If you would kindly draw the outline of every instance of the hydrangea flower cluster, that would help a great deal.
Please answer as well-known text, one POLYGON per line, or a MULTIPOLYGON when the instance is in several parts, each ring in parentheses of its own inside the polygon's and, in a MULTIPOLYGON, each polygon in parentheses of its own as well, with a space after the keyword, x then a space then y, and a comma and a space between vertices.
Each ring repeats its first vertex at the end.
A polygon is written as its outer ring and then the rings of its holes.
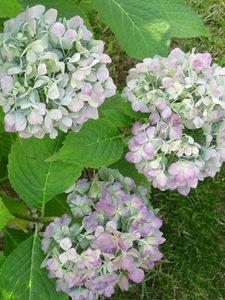
POLYGON ((153 186, 162 190, 177 189, 182 195, 187 195, 191 188, 195 188, 199 181, 208 176, 214 177, 220 169, 225 157, 225 126, 224 122, 225 108, 225 69, 215 64, 211 64, 211 57, 209 53, 185 53, 177 48, 172 51, 167 58, 156 56, 152 59, 148 58, 129 71, 126 88, 124 90, 124 94, 132 104, 134 110, 149 114, 149 119, 147 124, 139 122, 134 125, 132 132, 134 136, 128 143, 129 151, 126 156, 127 161, 135 163, 137 169, 146 176, 153 186))
POLYGON ((102 296, 111 297, 114 293, 117 286, 123 291, 128 291, 130 282, 140 283, 144 278, 144 271, 152 269, 156 261, 163 257, 157 246, 165 241, 160 230, 162 222, 155 214, 154 210, 148 206, 148 190, 141 186, 136 186, 132 179, 121 175, 118 170, 102 168, 91 182, 85 179, 80 180, 68 190, 68 203, 76 220, 82 218, 82 225, 73 222, 71 217, 67 215, 57 219, 47 226, 42 243, 42 249, 47 255, 43 264, 49 271, 49 278, 56 278, 57 290, 68 294, 75 300, 95 300, 102 296))
POLYGON ((116 88, 106 66, 111 60, 109 56, 103 53, 104 45, 102 41, 93 39, 92 34, 86 27, 82 19, 78 15, 70 19, 57 19, 57 10, 51 9, 45 11, 45 6, 39 5, 27 9, 14 19, 10 19, 4 23, 4 31, 0 35, 0 103, 5 113, 5 129, 10 132, 18 132, 20 137, 27 138, 34 136, 41 139, 47 133, 52 139, 56 137, 58 133, 57 129, 67 132, 70 127, 77 132, 85 121, 98 118, 98 107, 104 102, 105 98, 114 95, 116 88))

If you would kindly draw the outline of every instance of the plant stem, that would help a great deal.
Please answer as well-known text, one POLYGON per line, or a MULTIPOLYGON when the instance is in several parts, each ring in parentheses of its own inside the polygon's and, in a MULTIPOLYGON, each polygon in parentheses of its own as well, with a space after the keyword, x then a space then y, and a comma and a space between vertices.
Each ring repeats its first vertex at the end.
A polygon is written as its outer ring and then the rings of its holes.
POLYGON ((33 222, 40 222, 38 223, 42 222, 40 223, 44 222, 43 223, 54 221, 56 217, 41 217, 37 218, 21 215, 16 213, 12 214, 17 218, 23 220, 33 222))

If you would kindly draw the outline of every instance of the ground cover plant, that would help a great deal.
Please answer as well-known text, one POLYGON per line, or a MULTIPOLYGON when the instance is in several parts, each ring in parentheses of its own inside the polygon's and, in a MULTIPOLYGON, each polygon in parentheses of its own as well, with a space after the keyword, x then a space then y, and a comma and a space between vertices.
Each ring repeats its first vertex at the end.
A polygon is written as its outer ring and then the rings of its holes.
POLYGON ((225 87, 224 50, 224 1, 135 1, 127 0, 35 1, 5 1, 0 2, 1 31, 0 90, 0 256, 0 299, 101 299, 105 298, 120 299, 224 299, 224 169, 224 95, 225 87))

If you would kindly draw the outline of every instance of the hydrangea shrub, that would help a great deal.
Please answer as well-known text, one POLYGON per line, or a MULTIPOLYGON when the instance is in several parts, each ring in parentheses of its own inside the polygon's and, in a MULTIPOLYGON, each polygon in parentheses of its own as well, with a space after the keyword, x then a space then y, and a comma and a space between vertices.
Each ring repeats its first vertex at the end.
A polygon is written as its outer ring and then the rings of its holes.
POLYGON ((37 5, 21 13, 14 19, 10 19, 4 23, 4 31, 0 35, 0 86, 1 94, 0 103, 5 113, 5 130, 11 132, 18 132, 20 137, 27 138, 34 136, 40 139, 46 134, 55 139, 59 129, 66 133, 71 128, 75 131, 79 130, 83 123, 90 119, 98 119, 98 107, 104 102, 106 98, 114 95, 116 89, 106 65, 111 62, 111 58, 104 53, 104 45, 103 41, 93 39, 92 34, 86 27, 83 20, 78 16, 69 19, 61 18, 57 19, 57 9, 50 9, 46 11, 43 5, 37 5))
POLYGON ((131 282, 138 283, 142 282, 144 278, 144 272, 152 269, 157 261, 163 258, 158 246, 165 241, 160 230, 162 222, 156 215, 154 210, 149 206, 148 197, 148 190, 142 186, 136 186, 131 178, 122 176, 117 170, 102 168, 92 180, 82 179, 69 189, 67 201, 75 218, 82 218, 82 224, 75 222, 67 215, 58 218, 47 226, 42 243, 42 249, 47 255, 44 265, 49 271, 49 278, 56 278, 57 290, 65 292, 75 300, 99 299, 100 296, 111 297, 115 292, 117 286, 123 291, 127 291, 131 282))
POLYGON ((209 176, 213 178, 219 170, 225 158, 224 151, 224 127, 225 105, 225 69, 211 62, 211 57, 209 53, 197 53, 193 52, 185 54, 181 49, 174 49, 166 58, 157 56, 145 59, 134 68, 130 70, 127 80, 127 85, 124 90, 124 94, 131 103, 134 110, 149 114, 148 123, 137 122, 133 127, 132 133, 134 137, 128 142, 129 150, 126 156, 127 160, 134 163, 139 172, 143 173, 154 186, 162 190, 177 189, 182 195, 187 195, 191 188, 196 188, 199 181, 209 176))
MULTIPOLYGON (((209 53, 184 53, 178 49, 173 50, 167 58, 156 56, 145 60, 145 56, 167 55, 172 36, 183 38, 209 34, 199 17, 181 1, 161 0, 159 4, 148 0, 134 1, 107 1, 93 0, 86 3, 82 1, 34 0, 2 0, 0 7, 1 29, 0 38, 0 298, 4 300, 57 300, 71 298, 75 300, 112 298, 118 289, 125 292, 135 284, 144 284, 162 255, 159 249, 164 240, 161 230, 162 221, 150 204, 151 183, 162 190, 175 189, 185 195, 207 176, 214 176, 219 170, 224 159, 225 131, 224 109, 225 93, 224 82, 225 70, 212 62, 209 53), (111 59, 104 51, 104 42, 95 38, 104 39, 106 34, 94 25, 98 19, 90 9, 95 9, 106 25, 110 27, 124 50, 131 56, 145 61, 130 71, 124 93, 129 101, 118 94, 108 69, 111 59), (156 29, 155 14, 165 24, 174 29, 167 32, 156 29), (87 29, 83 19, 89 21, 87 29), (125 158, 128 143, 129 151, 125 158)), ((117 68, 114 64, 114 76, 120 86, 124 86, 117 68)), ((106 45, 109 51, 115 41, 106 45)))

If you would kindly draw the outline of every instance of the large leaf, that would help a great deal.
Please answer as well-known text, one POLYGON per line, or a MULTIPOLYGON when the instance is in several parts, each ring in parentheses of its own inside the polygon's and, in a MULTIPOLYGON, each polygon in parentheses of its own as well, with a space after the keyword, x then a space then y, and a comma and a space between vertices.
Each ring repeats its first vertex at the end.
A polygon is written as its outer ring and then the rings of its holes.
POLYGON ((10 133, 2 132, 0 132, 0 156, 3 157, 7 157, 10 151, 12 143, 14 142, 14 135, 10 133))
POLYGON ((139 120, 144 117, 149 117, 148 114, 144 114, 139 112, 135 112, 131 107, 131 103, 124 98, 121 94, 116 94, 116 95, 108 99, 101 105, 99 110, 100 112, 100 116, 102 116, 114 123, 116 126, 121 127, 126 127, 121 125, 131 125, 135 119, 139 120))
POLYGON ((1 198, 0 201, 0 229, 4 228, 4 226, 8 224, 14 217, 9 211, 5 205, 4 204, 1 198))
POLYGON ((40 140, 33 138, 26 140, 17 139, 15 143, 12 147, 11 153, 9 157, 9 163, 8 168, 10 181, 13 187, 23 200, 32 207, 41 210, 43 216, 46 202, 48 201, 56 195, 62 193, 71 186, 76 179, 78 179, 81 173, 81 168, 73 164, 64 163, 60 161, 54 162, 46 162, 45 160, 50 156, 57 152, 61 145, 61 139, 51 140, 47 137, 40 140))
POLYGON ((201 35, 208 35, 208 32, 199 17, 187 6, 183 0, 103 0, 93 0, 94 5, 107 25, 112 29, 124 50, 131 56, 140 59, 152 56, 156 54, 161 55, 167 55, 168 46, 172 37, 183 37, 181 38, 193 37, 201 35))
POLYGON ((7 173, 8 155, 10 151, 11 147, 11 146, 14 141, 14 134, 11 133, 1 132, 1 122, 0 125, 0 184, 5 182, 6 179, 7 181, 7 173))
POLYGON ((5 157, 1 157, 0 155, 0 185, 3 184, 8 181, 7 178, 7 159, 5 157))
POLYGON ((6 228, 8 227, 4 228, 4 237, 3 241, 4 245, 4 255, 7 256, 21 243, 30 236, 29 234, 24 232, 24 231, 14 229, 6 228))
POLYGON ((47 271, 40 268, 42 262, 44 258, 41 248, 41 243, 39 237, 35 234, 27 239, 18 246, 6 259, 1 269, 0 280, 0 290, 2 294, 2 299, 7 300, 58 300, 65 299, 64 295, 57 293, 55 289, 55 285, 54 281, 49 279, 47 275, 47 271))
POLYGON ((81 7, 76 4, 74 0, 68 0, 64 1, 60 0, 19 0, 19 1, 22 5, 25 8, 29 6, 30 7, 34 5, 40 4, 44 5, 47 9, 52 8, 54 8, 58 10, 58 13, 60 17, 70 18, 77 15, 81 16, 89 26, 89 22, 87 16, 85 12, 81 7))
POLYGON ((19 13, 22 11, 22 7, 20 6, 16 0, 0 0, 0 17, 3 18, 14 17, 19 13))
POLYGON ((67 194, 63 193, 65 194, 58 195, 56 196, 52 199, 46 204, 45 215, 46 217, 50 217, 61 216, 66 213, 66 214, 70 215, 71 213, 71 211, 69 206, 67 203, 67 194))
POLYGON ((155 4, 155 8, 157 8, 156 12, 162 12, 162 18, 166 20, 170 28, 170 33, 171 37, 176 38, 188 38, 200 36, 209 36, 209 31, 204 25, 200 17, 192 9, 192 8, 187 5, 184 0, 155 0, 150 2, 155 4))
POLYGON ((22 201, 17 199, 15 199, 5 194, 1 193, 0 194, 0 198, 2 198, 2 200, 7 209, 11 212, 10 213, 19 218, 24 218, 25 220, 28 216, 28 208, 26 204, 22 201))
POLYGON ((100 120, 92 120, 86 123, 82 128, 79 133, 76 134, 72 133, 68 134, 63 146, 58 153, 49 159, 58 159, 62 160, 66 162, 74 163, 86 167, 91 167, 96 168, 109 165, 119 160, 122 155, 124 146, 121 138, 117 129, 108 121, 99 119, 100 120))
MULTIPOLYGON (((6 258, 5 256, 1 255, 0 256, 0 270, 1 268, 1 267, 3 264, 6 258)), ((1 292, 0 294, 1 296, 1 292)))
POLYGON ((1 193, 0 192, 0 197, 1 197, 3 202, 5 206, 9 211, 15 218, 14 219, 10 221, 10 224, 14 225, 15 228, 19 228, 23 230, 25 232, 27 232, 27 228, 29 224, 28 217, 29 219, 28 212, 28 208, 23 201, 16 199, 13 198, 5 194, 1 193))
POLYGON ((131 126, 133 122, 133 120, 128 116, 120 111, 119 111, 115 109, 108 109, 103 112, 103 115, 105 119, 106 119, 116 126, 116 127, 121 128, 127 128, 131 126))
POLYGON ((82 0, 79 2, 79 6, 86 11, 89 12, 92 10, 94 10, 94 6, 92 0, 82 0))

